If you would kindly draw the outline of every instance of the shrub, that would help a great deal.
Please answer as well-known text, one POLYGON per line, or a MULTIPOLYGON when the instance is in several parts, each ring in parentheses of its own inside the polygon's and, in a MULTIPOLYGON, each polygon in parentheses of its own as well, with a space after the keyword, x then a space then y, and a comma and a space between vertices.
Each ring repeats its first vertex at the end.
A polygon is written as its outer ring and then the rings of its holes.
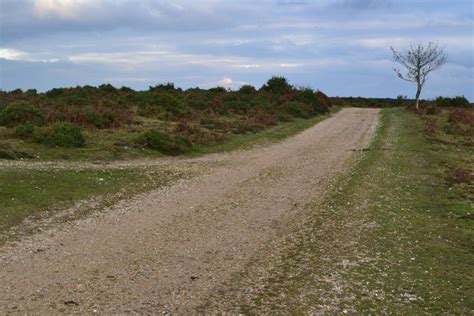
POLYGON ((217 87, 211 88, 207 91, 214 93, 224 93, 228 91, 223 87, 219 86, 217 87))
POLYGON ((150 129, 142 134, 136 139, 136 143, 143 145, 143 146, 151 149, 156 150, 164 154, 173 155, 177 155, 187 152, 191 147, 191 143, 185 138, 181 136, 172 136, 156 129, 150 129))
POLYGON ((117 91, 117 90, 113 85, 109 84, 103 84, 98 87, 100 91, 107 93, 113 93, 117 91))
POLYGON ((255 133, 257 133, 265 129, 265 128, 266 127, 252 119, 245 119, 247 120, 240 121, 236 124, 234 128, 232 128, 232 132, 236 134, 255 133))
POLYGON ((190 108, 186 107, 180 100, 171 94, 166 92, 157 94, 153 97, 151 101, 145 101, 141 106, 139 112, 140 115, 156 115, 164 110, 172 114, 173 117, 178 118, 190 116, 191 112, 190 108))
POLYGON ((257 95, 249 99, 249 102, 253 108, 258 109, 264 112, 273 112, 274 110, 273 106, 271 102, 268 97, 269 96, 263 95, 257 95))
POLYGON ((247 113, 251 106, 249 102, 246 102, 242 100, 233 100, 231 101, 224 101, 224 104, 223 104, 225 108, 232 111, 236 113, 243 114, 247 113))
POLYGON ((449 98, 441 97, 441 96, 436 99, 436 104, 441 107, 462 107, 466 108, 471 106, 468 100, 463 96, 458 96, 453 98, 449 98))
POLYGON ((159 84, 153 87, 151 86, 149 86, 149 91, 165 91, 170 92, 177 91, 181 91, 181 89, 176 89, 174 83, 170 82, 166 82, 168 83, 160 84, 159 84))
POLYGON ((323 106, 323 105, 320 100, 320 98, 324 98, 322 96, 317 94, 311 89, 306 88, 300 92, 299 93, 296 99, 301 102, 305 104, 310 105, 311 108, 314 113, 321 113, 327 111, 327 106, 323 106))
POLYGON ((292 90, 293 87, 289 84, 286 78, 274 76, 270 79, 267 82, 262 88, 263 90, 271 92, 277 94, 283 94, 292 90))
POLYGON ((67 147, 71 148, 76 147, 83 147, 85 144, 85 139, 80 128, 72 123, 64 122, 59 122, 54 124, 50 129, 42 128, 36 129, 33 136, 36 143, 37 142, 49 146, 67 147))
POLYGON ((470 137, 474 135, 474 112, 467 109, 457 108, 458 109, 453 109, 449 111, 449 116, 448 120, 449 124, 445 128, 446 131, 451 134, 465 136, 470 137))
POLYGON ((285 112, 293 116, 293 117, 302 118, 310 118, 311 114, 309 110, 307 109, 303 103, 296 101, 289 101, 291 102, 286 102, 284 105, 285 112))
POLYGON ((107 108, 100 108, 94 109, 88 108, 85 112, 85 119, 87 123, 94 126, 99 129, 108 128, 113 126, 116 120, 116 118, 115 113, 111 110, 107 108))
POLYGON ((216 118, 206 117, 202 117, 200 120, 200 124, 204 127, 211 130, 216 130, 224 132, 226 132, 229 130, 230 126, 229 122, 221 120, 219 120, 216 118))
POLYGON ((26 102, 22 101, 17 101, 6 106, 0 113, 0 125, 10 126, 11 127, 18 124, 30 123, 36 125, 40 125, 44 124, 46 120, 46 116, 44 112, 26 102))
POLYGON ((37 90, 35 89, 28 89, 25 93, 26 95, 31 96, 36 96, 37 94, 37 90))
POLYGON ((324 112, 328 112, 331 105, 331 102, 329 98, 326 94, 319 90, 317 90, 315 94, 319 101, 321 105, 321 111, 324 112))
POLYGON ((61 88, 53 88, 45 93, 47 97, 52 98, 57 97, 61 95, 63 95, 65 90, 61 88))
POLYGON ((256 88, 250 85, 242 85, 239 90, 239 92, 245 94, 249 95, 253 95, 257 93, 256 88))
POLYGON ((278 121, 278 117, 276 115, 270 114, 264 114, 258 117, 257 117, 256 121, 260 124, 264 125, 265 126, 272 126, 277 125, 278 121))
POLYGON ((189 135, 198 134, 201 132, 199 126, 191 123, 187 120, 186 119, 182 119, 178 121, 178 123, 172 128, 172 132, 179 134, 189 135))
POLYGON ((34 130, 34 125, 30 123, 27 123, 23 124, 17 125, 14 132, 16 136, 22 139, 27 139, 33 136, 34 130))
POLYGON ((469 126, 474 127, 474 113, 471 111, 464 109, 454 109, 450 111, 449 116, 449 120, 451 123, 468 125, 469 126))

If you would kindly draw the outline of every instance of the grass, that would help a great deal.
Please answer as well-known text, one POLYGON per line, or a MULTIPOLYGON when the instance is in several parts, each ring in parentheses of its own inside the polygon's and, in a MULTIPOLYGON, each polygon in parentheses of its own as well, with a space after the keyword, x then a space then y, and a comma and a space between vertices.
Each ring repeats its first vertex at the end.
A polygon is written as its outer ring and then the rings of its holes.
POLYGON ((387 109, 382 111, 380 128, 373 143, 350 174, 340 179, 323 202, 309 206, 309 215, 277 246, 280 250, 273 260, 261 262, 240 285, 249 289, 248 294, 234 295, 230 299, 246 313, 280 313, 303 314, 310 312, 373 314, 468 314, 474 312, 474 274, 472 264, 474 260, 474 224, 472 220, 472 183, 453 186, 447 179, 449 169, 460 165, 472 171, 472 147, 453 139, 427 138, 423 135, 424 123, 419 117, 401 109, 387 109))
MULTIPOLYGON (((6 233, 9 229, 22 223, 26 217, 35 221, 49 217, 58 211, 72 206, 76 201, 100 196, 104 197, 94 208, 107 206, 118 198, 130 197, 138 193, 168 184, 177 179, 185 176, 185 174, 168 169, 153 167, 114 169, 86 169, 80 170, 47 168, 43 169, 22 169, 14 167, 9 169, 0 169, 0 233, 6 233)), ((85 215, 91 208, 81 209, 80 214, 73 214, 72 218, 85 215)))

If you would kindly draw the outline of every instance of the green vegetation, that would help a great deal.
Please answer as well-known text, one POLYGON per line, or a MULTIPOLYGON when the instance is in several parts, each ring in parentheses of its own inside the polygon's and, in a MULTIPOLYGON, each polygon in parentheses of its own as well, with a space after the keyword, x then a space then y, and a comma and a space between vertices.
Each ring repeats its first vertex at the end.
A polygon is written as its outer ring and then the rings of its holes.
POLYGON ((262 262, 262 266, 240 286, 253 288, 252 294, 242 295, 237 303, 246 311, 269 313, 278 312, 306 313, 314 310, 332 313, 392 314, 469 314, 474 308, 473 290, 474 276, 472 265, 474 260, 473 185, 472 136, 454 135, 446 132, 453 123, 450 112, 443 112, 429 119, 439 122, 432 133, 418 116, 402 109, 388 109, 382 111, 381 126, 375 140, 349 175, 342 178, 336 183, 333 190, 321 204, 311 205, 303 226, 298 225, 279 247, 280 251, 272 262, 262 262))
POLYGON ((117 89, 109 84, 96 87, 86 86, 82 87, 53 89, 45 93, 16 90, 8 92, 0 91, 0 130, 0 157, 10 159, 35 157, 44 160, 64 159, 73 160, 89 160, 128 159, 146 156, 172 155, 199 152, 206 147, 218 148, 227 142, 233 142, 234 135, 256 134, 283 123, 301 118, 311 119, 328 111, 331 103, 324 93, 306 88, 302 89, 294 88, 284 77, 273 77, 259 90, 247 85, 236 91, 230 91, 220 87, 205 90, 197 88, 183 90, 170 83, 150 87, 147 91, 137 91, 124 87, 117 89))
MULTIPOLYGON (((33 138, 35 142, 49 146, 67 147, 68 148, 83 147, 85 144, 85 139, 82 132, 80 128, 71 123, 65 122, 57 122, 52 125, 49 129, 37 129, 33 131, 33 138)), ((19 132, 16 130, 14 131, 17 133, 19 132)), ((28 131, 23 131, 24 133, 28 131)))
MULTIPOLYGON (((267 144, 281 140, 294 135, 304 130, 313 126, 320 121, 328 117, 328 115, 322 115, 309 119, 295 119, 290 122, 284 122, 266 129, 258 133, 238 134, 234 134, 228 137, 225 142, 216 143, 204 146, 194 146, 191 155, 198 155, 214 153, 242 149, 247 149, 257 145, 267 144)), ((331 115, 341 110, 341 107, 332 107, 328 110, 331 115)))
MULTIPOLYGON (((45 166, 40 168, 22 168, 14 167, 7 169, 0 169, 0 236, 10 228, 22 223, 25 218, 31 217, 37 220, 53 216, 56 212, 72 206, 77 200, 104 197, 94 208, 99 208, 112 204, 119 198, 129 197, 146 190, 150 190, 167 184, 186 175, 171 170, 155 167, 112 169, 83 169, 75 170, 67 168, 53 168, 45 166)), ((80 209, 78 213, 70 214, 68 219, 83 215, 93 209, 80 209)), ((6 239, 0 237, 0 243, 6 239)))
POLYGON ((160 131, 155 129, 148 130, 138 137, 136 142, 148 148, 156 150, 161 152, 165 154, 173 155, 177 155, 182 154, 189 150, 192 144, 186 138, 179 136, 172 136, 160 131))
MULTIPOLYGON (((399 107, 404 106, 410 108, 415 108, 415 99, 408 99, 407 96, 400 95, 396 98, 376 98, 354 97, 331 97, 330 100, 333 105, 345 106, 360 107, 388 108, 393 107, 399 107)), ((429 109, 436 108, 463 107, 468 108, 474 106, 463 96, 459 96, 451 98, 447 97, 441 97, 441 96, 433 100, 422 100, 420 106, 421 113, 426 113, 429 109)))
POLYGON ((40 109, 33 106, 26 102, 22 101, 16 101, 6 106, 0 112, 0 125, 3 125, 11 127, 20 124, 28 123, 37 125, 41 125, 45 123, 46 119, 44 112, 40 109))

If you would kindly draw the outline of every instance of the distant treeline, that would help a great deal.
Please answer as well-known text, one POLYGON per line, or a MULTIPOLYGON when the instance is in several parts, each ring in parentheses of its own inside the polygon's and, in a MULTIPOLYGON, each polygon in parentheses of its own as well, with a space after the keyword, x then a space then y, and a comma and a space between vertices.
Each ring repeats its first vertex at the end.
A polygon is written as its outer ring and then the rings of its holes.
MULTIPOLYGON (((334 105, 342 106, 365 107, 405 107, 414 107, 415 103, 415 99, 408 99, 406 96, 400 95, 396 98, 376 98, 354 97, 330 97, 330 102, 334 105)), ((436 107, 456 107, 467 108, 472 106, 464 96, 459 96, 451 98, 441 96, 433 100, 422 100, 421 106, 425 108, 436 107)))

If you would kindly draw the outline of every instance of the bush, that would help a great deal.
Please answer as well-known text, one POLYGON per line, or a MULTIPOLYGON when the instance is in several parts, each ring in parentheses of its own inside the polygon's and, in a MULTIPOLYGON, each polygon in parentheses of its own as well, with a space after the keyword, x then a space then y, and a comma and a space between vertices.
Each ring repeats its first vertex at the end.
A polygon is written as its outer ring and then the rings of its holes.
POLYGON ((151 149, 156 150, 164 154, 173 155, 177 155, 182 154, 191 149, 191 143, 185 138, 181 136, 172 136, 156 129, 150 129, 142 134, 136 139, 136 143, 143 145, 143 146, 151 149))
POLYGON ((103 92, 108 93, 115 93, 117 90, 113 85, 109 84, 103 84, 99 86, 98 89, 103 92))
POLYGON ((69 147, 67 148, 82 147, 85 145, 85 139, 80 128, 72 123, 64 122, 59 122, 54 124, 50 129, 42 128, 36 129, 33 136, 36 143, 37 142, 48 146, 69 147))
POLYGON ((304 106, 306 105, 302 103, 297 101, 289 101, 291 102, 286 102, 284 105, 285 112, 297 118, 310 118, 311 114, 309 110, 304 106))
POLYGON ((61 88, 53 88, 45 93, 47 97, 52 98, 57 97, 61 95, 63 95, 65 90, 61 88))
POLYGON ((265 126, 273 126, 278 124, 278 118, 276 115, 270 114, 265 114, 257 117, 256 120, 259 124, 261 124, 265 126))
POLYGON ((306 88, 300 92, 299 93, 296 99, 301 102, 305 104, 309 105, 314 113, 322 113, 328 110, 326 106, 325 106, 321 103, 320 98, 324 98, 322 96, 317 94, 311 89, 306 88))
POLYGON ((474 112, 464 109, 451 109, 449 113, 449 122, 456 124, 463 124, 469 126, 474 127, 474 112))
POLYGON ((139 113, 141 115, 156 115, 164 110, 172 114, 172 116, 176 118, 180 118, 190 116, 191 112, 190 108, 186 107, 180 100, 173 95, 167 92, 163 92, 153 96, 151 101, 146 101, 140 106, 139 113))
POLYGON ((242 85, 239 90, 239 92, 245 94, 249 95, 253 95, 257 93, 256 88, 250 85, 242 85))
POLYGON ((36 125, 40 125, 44 124, 46 120, 46 116, 44 112, 26 102, 22 101, 17 101, 6 106, 0 113, 0 125, 3 125, 11 127, 20 124, 30 123, 36 125))
POLYGON ((259 123, 252 119, 245 119, 247 120, 240 121, 236 124, 234 128, 232 128, 232 132, 235 134, 257 133, 265 129, 265 126, 260 123, 259 123))
POLYGON ((14 132, 16 136, 22 139, 27 139, 33 136, 34 130, 34 125, 30 123, 24 123, 26 124, 21 124, 16 127, 14 132))
POLYGON ((263 90, 271 92, 277 94, 283 94, 288 92, 292 90, 293 87, 289 84, 286 78, 282 77, 277 77, 275 76, 270 79, 267 82, 262 88, 263 90))
POLYGON ((470 137, 474 135, 474 111, 467 109, 457 108, 449 111, 449 115, 448 120, 449 124, 445 128, 447 132, 451 134, 465 136, 470 137))
POLYGON ((149 91, 165 91, 169 92, 178 91, 182 91, 181 88, 176 89, 174 83, 170 82, 166 82, 168 83, 160 84, 159 84, 153 87, 151 86, 149 87, 149 91))
POLYGON ((94 126, 99 129, 108 128, 113 126, 116 120, 116 118, 115 113, 111 110, 107 108, 100 108, 93 110, 95 109, 88 108, 85 112, 85 119, 87 123, 94 126))
POLYGON ((321 112, 328 112, 331 105, 331 102, 328 96, 321 91, 319 90, 317 90, 315 94, 319 101, 321 105, 321 112))
POLYGON ((463 96, 459 96, 452 98, 446 98, 439 96, 436 100, 436 102, 437 106, 444 107, 461 107, 466 108, 470 107, 470 104, 468 100, 463 96))
POLYGON ((228 91, 223 87, 218 86, 218 87, 211 88, 207 91, 214 93, 225 93, 228 91))

